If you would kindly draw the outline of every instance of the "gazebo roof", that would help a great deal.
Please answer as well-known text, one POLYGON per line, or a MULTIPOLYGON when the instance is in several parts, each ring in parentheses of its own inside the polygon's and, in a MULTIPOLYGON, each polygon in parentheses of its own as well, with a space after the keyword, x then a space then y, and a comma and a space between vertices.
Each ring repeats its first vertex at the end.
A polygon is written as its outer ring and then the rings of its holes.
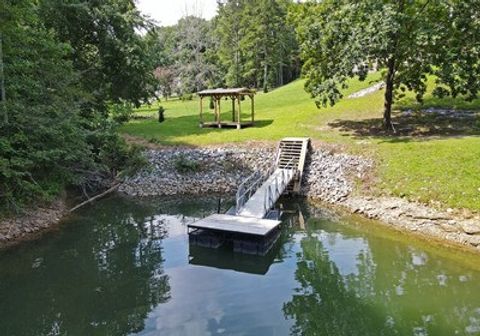
POLYGON ((252 90, 247 88, 217 88, 215 89, 209 89, 198 92, 199 97, 200 96, 222 96, 241 95, 254 95, 256 90, 252 90))

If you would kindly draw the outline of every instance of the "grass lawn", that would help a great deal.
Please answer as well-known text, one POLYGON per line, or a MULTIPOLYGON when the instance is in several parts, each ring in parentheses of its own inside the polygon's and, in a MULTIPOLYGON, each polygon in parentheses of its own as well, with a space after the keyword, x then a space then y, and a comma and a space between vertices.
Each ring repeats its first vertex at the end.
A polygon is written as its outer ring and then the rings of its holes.
MULTIPOLYGON (((467 119, 450 116, 439 118, 427 113, 395 113, 394 117, 400 136, 388 136, 383 134, 380 127, 383 104, 383 90, 358 99, 344 99, 334 106, 318 110, 303 88, 303 81, 299 80, 265 94, 259 93, 255 98, 257 126, 240 130, 230 129, 198 128, 198 100, 183 102, 176 100, 160 103, 166 110, 164 123, 160 124, 156 121, 158 105, 141 107, 135 114, 147 118, 132 121, 121 128, 122 132, 164 145, 189 145, 198 146, 212 144, 242 142, 254 140, 269 140, 276 141, 286 136, 308 136, 315 140, 343 145, 348 151, 373 156, 377 162, 377 173, 376 192, 395 195, 425 202, 436 201, 445 206, 470 209, 480 211, 480 114, 467 119)), ((427 94, 423 108, 430 107, 452 107, 480 111, 480 99, 469 103, 458 99, 436 99, 427 94)), ((345 96, 366 87, 379 78, 379 74, 373 74, 366 82, 350 81, 350 88, 344 92, 345 96)), ((417 110, 421 107, 409 95, 397 103, 397 108, 417 110)), ((225 102, 223 119, 228 120, 231 113, 228 108, 230 102, 225 102)))

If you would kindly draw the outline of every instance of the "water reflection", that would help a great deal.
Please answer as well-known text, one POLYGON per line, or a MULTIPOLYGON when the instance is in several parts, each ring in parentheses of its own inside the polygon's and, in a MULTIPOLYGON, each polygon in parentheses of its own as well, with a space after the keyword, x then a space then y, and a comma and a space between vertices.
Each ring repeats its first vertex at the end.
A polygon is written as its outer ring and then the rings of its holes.
POLYGON ((153 220, 154 210, 147 206, 141 206, 117 198, 112 204, 106 203, 81 213, 68 224, 69 228, 45 239, 1 254, 0 283, 0 330, 3 335, 53 335, 68 334, 81 335, 104 334, 120 335, 142 330, 145 318, 152 308, 170 299, 170 288, 168 276, 164 273, 162 240, 167 234, 163 226, 153 220))
MULTIPOLYGON (((0 253, 0 334, 9 335, 272 335, 480 335, 480 271, 441 255, 435 251, 370 226, 359 225, 356 219, 344 218, 337 213, 296 200, 284 200, 285 217, 281 237, 271 252, 264 257, 236 254, 227 249, 213 250, 189 245, 186 224, 217 211, 217 198, 135 200, 113 197, 80 212, 60 230, 38 241, 0 253)), ((230 204, 224 203, 221 210, 226 210, 230 204)))
POLYGON ((307 221, 305 235, 300 239, 301 253, 297 254, 295 277, 298 283, 290 300, 283 305, 283 310, 286 317, 295 321, 290 331, 295 335, 432 335, 479 334, 480 296, 477 285, 471 283, 466 287, 464 283, 473 277, 478 278, 478 272, 468 271, 446 260, 432 256, 426 252, 405 244, 373 235, 367 235, 354 225, 345 222, 341 224, 312 217, 307 221))
POLYGON ((237 253, 233 253, 231 246, 218 249, 207 248, 198 246, 190 245, 189 250, 190 255, 189 260, 189 264, 216 268, 221 269, 228 269, 246 273, 265 275, 274 261, 279 248, 273 248, 267 255, 263 256, 252 255, 237 253))

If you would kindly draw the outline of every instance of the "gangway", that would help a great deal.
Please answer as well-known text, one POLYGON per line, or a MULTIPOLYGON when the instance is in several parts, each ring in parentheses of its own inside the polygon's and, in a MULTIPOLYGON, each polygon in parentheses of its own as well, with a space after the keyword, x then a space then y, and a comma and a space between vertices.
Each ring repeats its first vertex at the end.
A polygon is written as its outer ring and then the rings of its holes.
POLYGON ((278 213, 273 210, 275 204, 283 193, 298 193, 300 190, 302 175, 310 142, 310 138, 284 138, 279 142, 275 163, 271 169, 265 174, 256 172, 243 181, 238 188, 236 195, 236 205, 225 214, 215 214, 188 225, 189 234, 196 233, 190 237, 201 242, 203 237, 198 233, 206 233, 209 238, 203 240, 209 247, 216 247, 221 245, 221 238, 212 238, 211 233, 218 233, 239 234, 245 236, 267 237, 270 233, 280 225, 278 213))

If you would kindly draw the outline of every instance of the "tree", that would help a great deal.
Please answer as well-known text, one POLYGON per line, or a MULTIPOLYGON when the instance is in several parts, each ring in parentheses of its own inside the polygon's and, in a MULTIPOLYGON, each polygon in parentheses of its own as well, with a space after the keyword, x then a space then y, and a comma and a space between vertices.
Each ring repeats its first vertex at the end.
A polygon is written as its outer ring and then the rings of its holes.
POLYGON ((242 38, 242 45, 245 51, 247 62, 246 77, 248 77, 249 72, 255 76, 255 83, 261 83, 264 92, 268 92, 268 87, 280 85, 279 80, 280 76, 276 75, 283 73, 284 58, 287 51, 288 44, 283 43, 287 38, 288 33, 290 32, 286 23, 286 3, 281 4, 278 0, 247 1, 246 11, 243 17, 245 21, 245 32, 242 38))
POLYGON ((261 0, 257 1, 247 0, 229 0, 221 3, 219 9, 217 29, 217 34, 219 41, 219 58, 227 72, 226 81, 229 86, 237 86, 262 87, 265 92, 271 87, 283 85, 285 81, 293 79, 298 72, 293 69, 299 65, 293 62, 298 49, 293 28, 287 21, 287 9, 292 1, 286 0, 261 0))
MULTIPOLYGON (((137 55, 142 66, 128 64, 135 61, 138 50, 133 51, 133 56, 126 50, 128 57, 113 64, 105 65, 110 58, 122 57, 122 53, 112 56, 119 48, 128 47, 113 38, 108 40, 112 43, 111 49, 103 45, 104 56, 93 42, 89 44, 81 39, 74 48, 52 26, 64 19, 55 16, 50 7, 41 7, 53 4, 54 1, 0 0, 0 26, 2 30, 2 51, 4 70, 1 77, 4 82, 2 89, 8 100, 2 98, 2 108, 9 113, 0 123, 0 212, 19 212, 25 205, 33 206, 39 202, 52 200, 68 186, 76 186, 86 191, 107 185, 119 172, 139 158, 137 150, 131 150, 116 132, 115 126, 106 113, 108 103, 123 100, 134 103, 150 89, 142 85, 149 79, 137 80, 141 74, 133 74, 134 70, 146 69, 149 61, 142 52, 137 55), (112 79, 106 68, 124 63, 131 67, 125 72, 112 79), (119 78, 128 79, 130 73, 132 82, 142 86, 132 93, 125 93, 124 89, 133 84, 121 84, 119 78), (114 89, 118 86, 124 87, 119 93, 114 89)), ((82 35, 94 25, 99 24, 100 20, 87 21, 74 34, 82 35)), ((110 35, 115 30, 105 29, 110 35)), ((95 34, 102 34, 100 28, 95 34)), ((62 29, 61 34, 69 35, 62 29)), ((79 7, 86 6, 83 2, 79 7)))
POLYGON ((207 87, 215 75, 216 66, 208 61, 208 51, 213 48, 214 44, 212 37, 211 30, 212 24, 204 19, 193 16, 188 16, 179 20, 176 27, 175 44, 175 62, 174 66, 178 80, 179 85, 178 90, 180 94, 197 92, 207 87))
POLYGON ((159 91, 166 100, 172 95, 174 82, 175 78, 175 74, 173 69, 169 67, 158 67, 155 71, 155 78, 157 79, 159 91))
POLYGON ((480 11, 480 2, 474 0, 458 1, 449 1, 441 13, 443 16, 441 20, 445 24, 440 35, 438 47, 441 51, 434 55, 434 59, 432 63, 436 66, 433 70, 437 78, 437 86, 435 90, 435 94, 440 97, 450 95, 454 97, 461 95, 465 97, 469 100, 475 99, 480 89, 480 19, 479 15, 480 11))
POLYGON ((225 81, 228 86, 238 87, 243 86, 243 66, 244 60, 243 51, 240 46, 242 35, 242 28, 241 19, 245 1, 240 1, 226 0, 224 1, 218 2, 218 11, 216 33, 220 42, 218 52, 220 61, 226 70, 225 81))
MULTIPOLYGON (((386 130, 392 130, 391 111, 396 94, 409 90, 414 92, 418 101, 422 100, 426 90, 426 76, 431 73, 440 75, 440 83, 447 85, 450 90, 435 91, 444 93, 469 92, 474 97, 478 89, 478 84, 468 87, 450 79, 472 77, 468 71, 478 74, 478 59, 472 63, 465 62, 462 52, 458 53, 458 47, 470 49, 461 39, 454 37, 453 32, 457 31, 460 20, 471 22, 466 26, 476 26, 478 32, 478 19, 474 12, 478 13, 478 2, 471 0, 465 2, 444 0, 440 1, 418 0, 412 1, 400 0, 378 1, 373 0, 351 1, 328 0, 320 2, 312 2, 297 5, 292 16, 297 25, 297 36, 300 42, 304 63, 303 72, 307 79, 306 89, 316 100, 317 106, 334 105, 342 96, 340 89, 347 87, 347 78, 358 77, 361 81, 366 78, 369 71, 376 67, 384 69, 383 78, 386 84, 383 123, 386 130), (458 12, 469 12, 470 16, 455 15, 453 22, 451 16, 458 12), (465 89, 459 91, 459 85, 465 89)), ((477 43, 474 49, 479 50, 477 43)), ((476 39, 474 32, 471 37, 476 39)))
POLYGON ((88 170, 92 163, 86 137, 79 114, 79 99, 82 94, 77 85, 78 77, 68 59, 69 46, 57 41, 53 33, 45 28, 37 14, 37 7, 29 1, 2 1, 0 18, 3 36, 5 91, 9 99, 1 101, 9 113, 8 124, 5 119, 0 125, 0 210, 18 211, 23 202, 31 202, 41 198, 51 198, 64 184, 73 182, 76 178, 75 169, 88 170))
POLYGON ((155 69, 154 60, 149 57, 146 41, 140 35, 138 31, 151 29, 151 25, 138 11, 133 0, 108 0, 104 1, 86 0, 74 0, 67 2, 60 0, 41 0, 41 15, 48 28, 52 28, 56 33, 61 41, 70 44, 72 48, 72 60, 75 69, 80 72, 82 86, 89 95, 89 101, 84 107, 99 111, 106 111, 108 101, 118 102, 127 101, 137 106, 152 96, 154 88, 153 70, 155 69))

